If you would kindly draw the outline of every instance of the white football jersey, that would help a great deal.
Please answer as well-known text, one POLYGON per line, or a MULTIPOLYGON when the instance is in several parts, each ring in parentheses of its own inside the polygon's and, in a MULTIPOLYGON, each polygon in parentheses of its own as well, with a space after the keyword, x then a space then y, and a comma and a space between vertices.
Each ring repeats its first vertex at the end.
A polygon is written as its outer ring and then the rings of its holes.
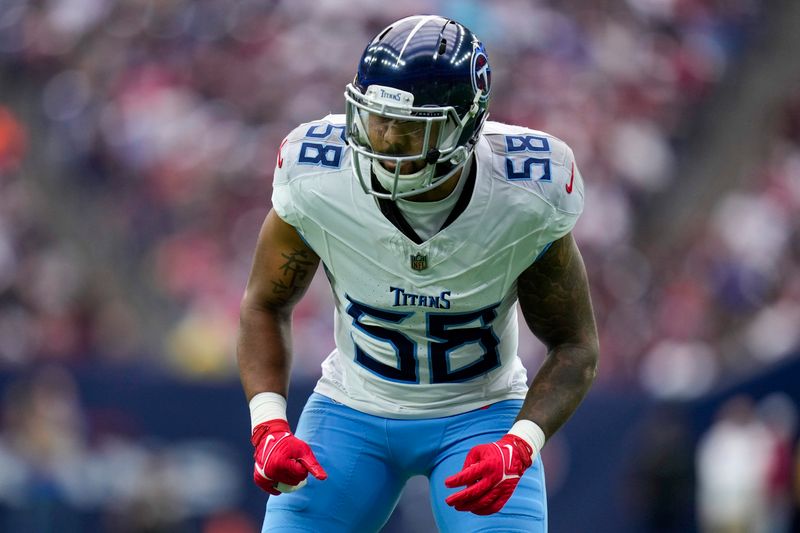
POLYGON ((571 231, 582 210, 584 190, 572 151, 563 141, 543 132, 487 121, 475 150, 474 185, 465 187, 463 211, 446 227, 419 245, 385 217, 375 197, 363 191, 352 169, 353 157, 344 140, 344 115, 330 115, 321 120, 299 126, 283 142, 274 178, 273 206, 279 216, 297 229, 302 238, 320 257, 332 287, 335 305, 335 350, 325 359, 316 391, 360 411, 391 418, 429 418, 454 415, 502 400, 524 398, 527 391, 527 374, 517 354, 518 342, 516 279, 554 241, 571 231))

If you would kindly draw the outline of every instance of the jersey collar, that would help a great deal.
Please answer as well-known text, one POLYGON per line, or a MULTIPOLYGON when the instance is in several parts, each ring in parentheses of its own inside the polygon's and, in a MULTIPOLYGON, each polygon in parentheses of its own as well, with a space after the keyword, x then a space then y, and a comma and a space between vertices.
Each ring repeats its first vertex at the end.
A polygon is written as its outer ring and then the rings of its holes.
MULTIPOLYGON (((422 244, 425 241, 420 237, 403 216, 395 202, 388 199, 380 198, 376 198, 379 208, 384 217, 413 242, 418 245, 422 244)), ((477 165, 474 159, 469 170, 466 182, 457 201, 449 215, 444 222, 439 230, 443 230, 455 221, 458 217, 468 206, 474 190, 476 178, 476 169, 477 165)), ((373 174, 371 177, 373 187, 380 192, 385 191, 373 174)), ((472 157, 476 157, 474 151, 472 157)))

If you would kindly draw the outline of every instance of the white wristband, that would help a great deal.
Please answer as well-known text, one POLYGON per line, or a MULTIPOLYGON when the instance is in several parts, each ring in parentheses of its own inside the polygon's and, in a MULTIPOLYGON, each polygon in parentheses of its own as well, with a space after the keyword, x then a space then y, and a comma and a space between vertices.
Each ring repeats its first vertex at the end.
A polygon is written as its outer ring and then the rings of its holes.
POLYGON ((287 420, 286 413, 286 399, 278 393, 270 392, 257 393, 249 402, 251 422, 251 432, 260 424, 267 421, 275 419, 280 419, 287 420))
POLYGON ((535 422, 525 419, 517 421, 508 432, 523 439, 532 447, 533 451, 531 459, 534 459, 541 450, 545 442, 545 435, 542 429, 535 422))

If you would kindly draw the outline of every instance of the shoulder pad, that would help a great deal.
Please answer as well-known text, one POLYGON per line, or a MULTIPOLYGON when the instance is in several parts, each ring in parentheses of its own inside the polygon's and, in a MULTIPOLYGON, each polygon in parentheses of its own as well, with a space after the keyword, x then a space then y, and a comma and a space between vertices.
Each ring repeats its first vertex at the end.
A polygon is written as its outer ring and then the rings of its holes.
POLYGON ((297 193, 299 180, 338 171, 349 164, 349 152, 345 140, 344 115, 329 115, 320 120, 303 124, 294 129, 282 142, 279 148, 273 181, 272 206, 284 221, 300 229, 303 195, 297 193))
POLYGON ((575 163, 574 155, 570 147, 562 140, 548 133, 523 127, 488 121, 483 132, 493 152, 496 171, 495 177, 509 183, 528 190, 539 196, 558 211, 577 216, 582 212, 584 195, 582 176, 575 163))
POLYGON ((343 167, 346 154, 345 127, 345 115, 329 115, 320 120, 302 124, 290 132, 283 140, 279 149, 274 178, 275 185, 287 182, 300 175, 330 171, 335 171, 343 167))
POLYGON ((292 130, 286 138, 287 142, 294 142, 306 139, 317 140, 321 142, 331 142, 341 144, 345 144, 345 116, 342 114, 330 114, 319 120, 303 123, 292 130))

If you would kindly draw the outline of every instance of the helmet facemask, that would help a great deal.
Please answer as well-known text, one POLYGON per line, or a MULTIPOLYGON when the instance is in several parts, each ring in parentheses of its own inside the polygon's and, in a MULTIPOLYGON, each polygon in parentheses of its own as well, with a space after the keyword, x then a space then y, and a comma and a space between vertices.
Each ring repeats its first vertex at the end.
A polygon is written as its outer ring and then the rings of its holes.
POLYGON ((480 110, 478 103, 482 92, 477 92, 474 103, 462 118, 453 106, 428 106, 414 107, 414 94, 397 89, 378 85, 370 85, 363 94, 355 85, 349 84, 345 90, 347 124, 346 131, 348 142, 355 154, 354 169, 364 191, 378 197, 392 200, 416 195, 434 188, 455 174, 463 165, 472 152, 474 140, 466 142, 462 139, 465 127, 473 120, 480 110), (420 149, 417 153, 403 154, 381 152, 375 149, 369 135, 371 125, 375 130, 377 125, 393 121, 409 135, 418 136, 421 140, 420 149), (403 163, 425 161, 425 166, 412 173, 401 174, 403 163), (385 191, 374 190, 370 174, 373 173, 385 191))

